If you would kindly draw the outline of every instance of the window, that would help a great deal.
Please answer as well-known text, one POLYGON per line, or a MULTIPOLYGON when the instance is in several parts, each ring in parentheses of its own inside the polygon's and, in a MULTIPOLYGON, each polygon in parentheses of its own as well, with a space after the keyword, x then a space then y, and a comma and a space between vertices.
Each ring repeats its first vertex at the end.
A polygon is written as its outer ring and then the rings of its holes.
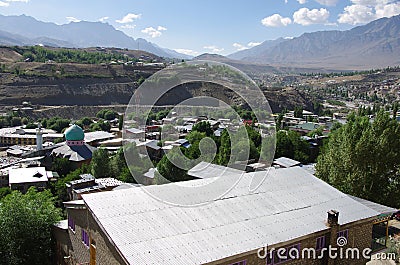
POLYGON ((287 248, 287 256, 288 256, 287 260, 299 259, 300 257, 300 243, 293 245, 287 248))
POLYGON ((83 229, 82 230, 82 242, 83 242, 85 246, 89 247, 90 243, 89 236, 87 232, 83 229))
POLYGON ((337 238, 342 237, 346 238, 347 240, 348 238, 348 229, 340 231, 337 233, 337 238))
POLYGON ((75 231, 75 223, 71 216, 68 215, 68 226, 74 233, 75 231))
POLYGON ((319 250, 323 250, 321 249, 325 248, 326 239, 325 234, 324 236, 318 237, 316 240, 316 248, 317 252, 319 250))
POLYGON ((271 255, 271 253, 267 253, 266 264, 269 265, 275 264, 279 264, 295 259, 299 259, 301 254, 300 249, 300 243, 296 244, 288 247, 278 248, 278 250, 274 250, 271 255), (279 258, 279 256, 284 257, 286 258, 279 258))

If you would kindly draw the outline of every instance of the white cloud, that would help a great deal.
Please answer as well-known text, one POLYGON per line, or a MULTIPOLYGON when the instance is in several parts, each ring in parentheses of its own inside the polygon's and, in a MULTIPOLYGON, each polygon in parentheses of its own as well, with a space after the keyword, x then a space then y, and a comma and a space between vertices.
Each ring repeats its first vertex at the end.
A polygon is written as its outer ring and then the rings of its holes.
POLYGON ((234 43, 233 46, 234 47, 235 47, 237 51, 239 51, 244 50, 249 48, 243 45, 238 43, 234 43))
POLYGON ((308 1, 306 0, 298 0, 296 1, 300 3, 298 4, 304 4, 308 1))
POLYGON ((246 45, 249 47, 253 47, 257 46, 261 44, 261 42, 250 42, 246 45))
POLYGON ((225 50, 223 49, 225 48, 220 48, 214 45, 210 45, 208 46, 204 46, 203 48, 208 50, 214 53, 219 53, 225 50))
POLYGON ((314 0, 317 2, 322 5, 329 6, 335 6, 337 4, 338 0, 314 0))
POLYGON ((69 16, 65 18, 70 22, 80 22, 81 20, 71 16, 69 16))
POLYGON ((0 1, 0 7, 7 7, 9 6, 11 2, 18 2, 27 3, 31 0, 2 0, 4 1, 0 1))
POLYGON ((384 5, 378 5, 375 7, 376 13, 377 18, 387 17, 391 17, 400 14, 400 2, 396 2, 398 3, 392 3, 384 5))
POLYGON ((285 4, 289 3, 288 2, 288 0, 285 0, 285 4))
POLYGON ((150 27, 144 28, 146 29, 141 30, 141 32, 146 34, 153 38, 160 37, 162 35, 162 31, 166 31, 167 29, 165 27, 159 26, 156 28, 150 27))
POLYGON ((330 14, 328 10, 324 8, 318 9, 314 9, 310 10, 307 8, 302 8, 293 13, 293 22, 302 25, 321 24, 326 24, 330 14))
POLYGON ((338 23, 352 24, 353 25, 367 23, 373 20, 384 17, 391 17, 400 14, 400 2, 397 0, 351 0, 352 5, 346 6, 341 14, 339 14, 338 23))
POLYGON ((128 14, 122 18, 118 20, 115 21, 118 23, 123 24, 132 23, 133 21, 141 18, 141 14, 136 14, 130 13, 128 14))
POLYGON ((382 4, 382 5, 387 4, 390 2, 394 2, 393 1, 387 0, 351 0, 352 3, 356 5, 370 6, 374 6, 382 4))
POLYGON ((165 31, 168 29, 162 26, 158 26, 157 29, 159 31, 165 31))
POLYGON ((339 13, 339 17, 338 22, 341 23, 351 24, 353 25, 361 23, 366 23, 373 20, 375 17, 374 11, 371 7, 360 5, 352 5, 344 8, 344 13, 340 14, 339 13))
POLYGON ((102 17, 98 19, 98 21, 103 22, 104 22, 110 18, 107 16, 104 17, 102 17))
POLYGON ((250 42, 246 45, 238 43, 233 43, 232 47, 236 48, 236 51, 246 50, 247 49, 257 46, 261 44, 261 42, 250 42))
POLYGON ((200 53, 199 52, 189 49, 174 49, 176 52, 192 56, 196 56, 200 53))
POLYGON ((269 27, 279 27, 286 26, 292 23, 291 19, 287 17, 282 17, 282 16, 278 14, 274 14, 261 20, 261 22, 264 26, 269 27))

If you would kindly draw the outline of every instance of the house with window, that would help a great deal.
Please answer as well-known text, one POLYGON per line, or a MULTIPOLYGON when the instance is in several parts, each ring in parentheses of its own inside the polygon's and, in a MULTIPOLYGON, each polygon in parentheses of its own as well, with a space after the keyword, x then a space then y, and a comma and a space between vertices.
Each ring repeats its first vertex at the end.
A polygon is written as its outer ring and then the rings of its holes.
POLYGON ((255 172, 240 174, 225 174, 218 179, 211 177, 192 180, 184 184, 192 189, 182 189, 182 185, 172 184, 139 187, 82 195, 82 200, 65 203, 68 219, 54 229, 57 242, 57 256, 58 264, 175 264, 240 265, 300 264, 342 265, 349 264, 365 264, 367 260, 361 253, 364 249, 371 248, 373 224, 381 214, 378 210, 370 207, 337 190, 300 167, 272 169, 267 172, 255 172), (358 250, 359 254, 350 259, 345 257, 332 258, 325 250, 331 245, 344 253, 358 250), (151 194, 173 198, 177 201, 189 200, 194 207, 182 207, 155 199, 151 194), (255 183, 259 183, 254 191, 250 191, 249 187, 255 183), (220 196, 208 196, 214 194, 220 196))

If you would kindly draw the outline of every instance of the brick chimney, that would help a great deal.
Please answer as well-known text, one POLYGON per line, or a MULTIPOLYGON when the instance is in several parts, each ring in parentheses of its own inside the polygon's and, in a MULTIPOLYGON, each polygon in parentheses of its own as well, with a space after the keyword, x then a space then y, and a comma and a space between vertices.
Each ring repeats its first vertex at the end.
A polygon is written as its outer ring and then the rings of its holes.
MULTIPOLYGON (((330 246, 335 247, 337 246, 337 233, 339 230, 339 225, 338 220, 339 216, 339 212, 335 210, 331 210, 327 212, 328 216, 327 221, 326 219, 326 224, 330 229, 330 231, 328 241, 330 245, 330 246)), ((337 261, 328 257, 328 265, 335 265, 337 261)))
POLYGON ((327 212, 328 214, 327 225, 328 227, 337 226, 338 224, 339 212, 335 210, 331 210, 327 212))

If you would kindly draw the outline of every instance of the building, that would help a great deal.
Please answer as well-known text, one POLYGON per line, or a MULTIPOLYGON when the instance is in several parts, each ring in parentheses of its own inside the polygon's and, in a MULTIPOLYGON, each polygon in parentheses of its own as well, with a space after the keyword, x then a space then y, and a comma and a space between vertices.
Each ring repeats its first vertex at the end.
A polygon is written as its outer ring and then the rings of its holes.
POLYGON ((274 167, 287 168, 298 166, 301 164, 300 162, 286 157, 280 157, 276 159, 274 159, 273 164, 274 167))
POLYGON ((325 254, 299 260, 280 259, 276 250, 293 250, 300 254, 303 250, 311 248, 320 254, 322 250, 329 245, 340 248, 344 251, 354 248, 361 250, 371 247, 373 222, 380 213, 337 190, 299 167, 279 169, 271 169, 268 175, 254 193, 248 190, 254 178, 265 178, 262 172, 243 174, 238 180, 234 175, 221 178, 214 187, 208 186, 212 178, 193 180, 186 183, 192 187, 207 186, 203 189, 196 189, 196 196, 193 196, 193 190, 181 189, 179 185, 171 184, 133 188, 83 195, 81 201, 65 202, 68 216, 68 229, 65 225, 60 225, 54 230, 57 241, 57 255, 59 264, 186 264, 254 265, 279 264, 285 260, 285 264, 356 264, 365 264, 366 259, 362 258, 349 260, 341 258, 331 259, 325 254), (194 207, 181 207, 171 204, 166 204, 148 194, 153 192, 170 196, 178 200, 190 199, 193 204, 203 202, 204 204, 194 207), (218 198, 208 199, 208 193, 229 190, 218 198), (338 246, 338 238, 348 243, 342 246, 338 246), (268 246, 266 257, 258 257, 268 246), (236 179, 237 185, 232 185, 236 179))
POLYGON ((26 168, 9 168, 9 185, 10 189, 14 190, 18 190, 25 194, 30 187, 34 187, 39 191, 47 188, 48 181, 54 177, 51 171, 46 171, 45 167, 30 167, 26 168))
MULTIPOLYGON (((24 145, 37 145, 37 129, 28 129, 20 127, 13 127, 11 128, 6 128, 0 129, 0 146, 24 145)), ((56 133, 54 130, 48 129, 41 129, 40 132, 42 136, 41 138, 43 142, 54 142, 56 139, 63 138, 63 134, 56 133)))
POLYGON ((80 179, 72 181, 66 183, 67 191, 70 200, 80 200, 83 194, 95 193, 96 192, 109 191, 118 186, 124 182, 111 178, 104 178, 96 179, 90 174, 82 174, 80 179))
POLYGON ((84 133, 84 142, 88 144, 95 147, 100 146, 100 143, 103 141, 111 140, 115 138, 114 134, 108 132, 102 131, 93 131, 95 132, 90 132, 84 133))
POLYGON ((64 144, 57 148, 52 151, 51 154, 54 158, 68 158, 72 163, 75 168, 79 167, 83 164, 89 164, 92 158, 92 154, 96 148, 86 144, 84 140, 85 136, 84 132, 82 128, 76 125, 73 125, 67 129, 64 134, 66 141, 64 144))

